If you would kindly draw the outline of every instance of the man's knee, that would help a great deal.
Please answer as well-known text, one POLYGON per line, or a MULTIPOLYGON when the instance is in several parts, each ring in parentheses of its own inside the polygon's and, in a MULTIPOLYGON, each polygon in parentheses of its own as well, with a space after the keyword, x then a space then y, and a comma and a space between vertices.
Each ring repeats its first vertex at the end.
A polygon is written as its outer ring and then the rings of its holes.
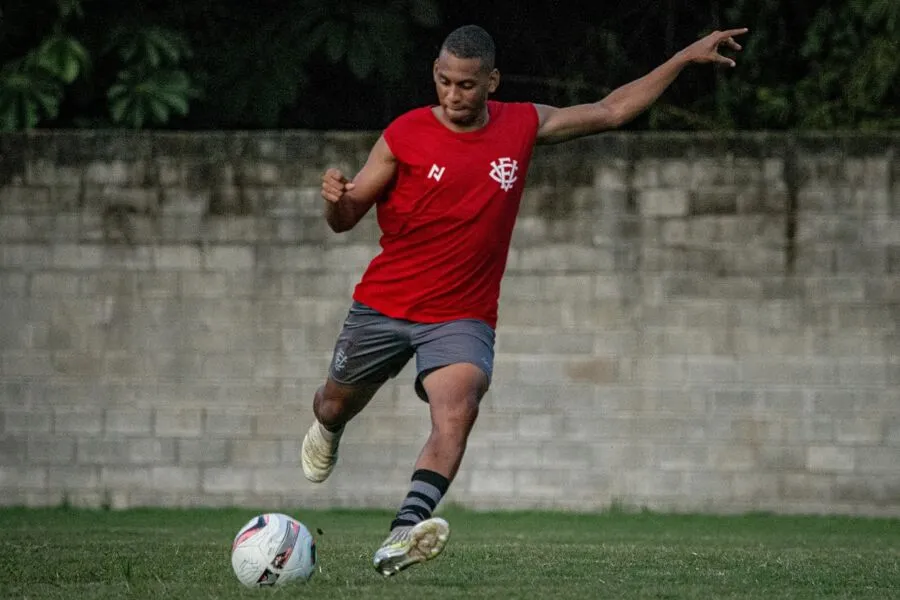
POLYGON ((473 393, 445 398, 443 401, 440 400, 435 404, 443 406, 438 412, 445 420, 462 422, 473 421, 478 416, 480 403, 478 394, 473 393))
POLYGON ((438 369, 428 375, 422 382, 427 393, 431 411, 433 427, 443 432, 451 434, 455 432, 466 435, 473 426, 479 411, 480 401, 487 388, 487 377, 477 366, 465 363, 460 363, 438 369))
POLYGON ((361 411, 371 399, 381 386, 381 384, 346 385, 340 384, 329 378, 325 385, 319 387, 315 393, 314 406, 314 413, 319 422, 328 427, 338 427, 343 425, 361 411))

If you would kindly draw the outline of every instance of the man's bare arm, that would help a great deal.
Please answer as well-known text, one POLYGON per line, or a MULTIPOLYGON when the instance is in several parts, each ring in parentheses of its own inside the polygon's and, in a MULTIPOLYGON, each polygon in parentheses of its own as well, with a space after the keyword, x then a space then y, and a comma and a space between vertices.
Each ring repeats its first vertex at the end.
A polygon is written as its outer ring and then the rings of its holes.
POLYGON ((323 176, 321 194, 326 203, 325 208, 325 218, 332 230, 339 233, 352 229, 383 194, 396 172, 396 160, 382 135, 373 146, 366 163, 351 182, 337 169, 328 169, 323 176))
POLYGON ((540 122, 537 141, 544 144, 560 142, 620 127, 635 118, 652 105, 689 63, 715 63, 735 66, 734 60, 719 54, 719 47, 724 44, 728 48, 736 51, 742 49, 733 37, 747 32, 746 28, 716 31, 687 47, 646 75, 618 88, 598 102, 559 108, 543 105, 536 105, 540 122))

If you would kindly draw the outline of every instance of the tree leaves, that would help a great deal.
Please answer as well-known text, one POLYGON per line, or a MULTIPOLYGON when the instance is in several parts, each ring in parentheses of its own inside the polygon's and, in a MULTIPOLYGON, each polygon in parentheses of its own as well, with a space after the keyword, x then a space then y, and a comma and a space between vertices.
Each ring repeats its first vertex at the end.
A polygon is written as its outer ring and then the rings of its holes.
MULTIPOLYGON (((181 63, 192 54, 190 46, 181 32, 154 25, 127 26, 121 25, 108 32, 103 30, 107 49, 119 59, 117 77, 106 94, 112 123, 138 128, 147 124, 164 125, 174 116, 184 116, 188 113, 190 100, 198 96, 198 91, 181 63)), ((88 72, 92 62, 89 50, 76 36, 66 32, 67 25, 84 17, 81 0, 57 0, 58 17, 50 33, 22 58, 8 63, 0 73, 0 126, 5 130, 31 129, 44 120, 52 120, 58 116, 66 88, 88 72)))
POLYGON ((505 99, 535 100, 559 105, 592 101, 603 93, 647 72, 698 31, 731 24, 750 27, 735 70, 688 69, 634 128, 753 129, 900 127, 900 3, 896 0, 734 0, 712 3, 640 2, 616 6, 577 1, 562 15, 551 2, 518 3, 502 0, 480 6, 475 0, 295 0, 291 2, 249 3, 233 0, 156 0, 123 12, 115 3, 78 0, 42 0, 27 11, 7 8, 2 28, 6 66, 0 73, 0 126, 16 129, 38 126, 90 125, 221 127, 373 127, 430 94, 426 64, 416 50, 436 50, 436 26, 479 22, 496 36, 505 99))
POLYGON ((306 55, 308 40, 296 33, 303 23, 290 21, 277 14, 270 22, 246 28, 230 37, 230 44, 216 51, 217 59, 207 78, 207 92, 203 108, 215 118, 218 127, 254 127, 275 128, 283 110, 297 101, 299 90, 306 80, 305 61, 300 58, 306 55))
POLYGON ((410 40, 415 33, 439 21, 439 3, 434 0, 419 2, 411 0, 335 0, 325 3, 315 0, 299 0, 282 6, 269 15, 247 9, 248 22, 244 28, 236 29, 228 21, 219 27, 230 43, 207 53, 209 95, 203 100, 202 110, 224 127, 277 127, 287 108, 301 115, 308 102, 304 96, 327 94, 330 90, 309 89, 310 73, 334 72, 334 87, 364 81, 377 82, 371 87, 375 95, 388 84, 393 85, 409 73, 413 45, 410 40))
POLYGON ((737 0, 729 9, 729 20, 738 23, 748 23, 750 28, 737 69, 714 91, 730 114, 736 115, 735 126, 743 129, 788 128, 821 129, 871 127, 878 122, 885 128, 898 126, 896 108, 900 100, 900 4, 894 0, 831 0, 787 6, 774 0, 737 0))
POLYGON ((61 34, 54 34, 43 41, 36 51, 33 59, 37 66, 66 84, 71 84, 81 74, 90 67, 90 58, 86 49, 78 40, 73 37, 61 34))
POLYGON ((190 79, 184 71, 168 69, 157 70, 145 73, 140 69, 126 70, 121 71, 116 83, 108 91, 110 110, 113 122, 137 129, 149 124, 160 125, 167 123, 173 114, 183 116, 188 114, 189 100, 194 94, 190 79))
POLYGON ((177 31, 154 25, 116 28, 113 32, 106 50, 116 55, 123 63, 115 82, 107 92, 110 115, 113 123, 139 129, 147 125, 158 126, 167 124, 173 116, 185 117, 189 111, 190 100, 200 95, 188 74, 179 65, 193 53, 185 37, 177 31))
POLYGON ((61 82, 50 74, 23 61, 6 65, 0 73, 0 131, 11 131, 34 128, 42 118, 56 118, 63 93, 61 82))
POLYGON ((805 107, 800 125, 807 128, 841 128, 865 126, 869 128, 880 126, 886 128, 897 127, 898 117, 896 107, 900 100, 900 4, 892 0, 854 0, 845 4, 821 7, 815 15, 801 50, 803 57, 810 61, 812 67, 796 86, 798 103, 805 107))
MULTIPOLYGON (((60 25, 55 32, 42 40, 40 44, 21 58, 7 63, 0 72, 0 131, 11 131, 34 128, 42 119, 53 119, 57 117, 64 94, 64 86, 73 82, 89 68, 90 62, 87 50, 77 39, 63 33, 60 25)), ((81 8, 79 0, 59 0, 60 21, 80 15, 81 8)))
POLYGON ((174 65, 191 56, 191 49, 182 33, 156 26, 141 26, 137 28, 127 27, 120 27, 114 30, 109 47, 115 50, 124 63, 137 63, 145 65, 149 68, 157 68, 167 65, 174 65))
POLYGON ((344 63, 356 79, 363 80, 377 74, 394 81, 402 77, 407 71, 411 48, 409 41, 413 27, 435 27, 440 21, 439 4, 434 0, 395 0, 379 3, 348 0, 327 4, 301 23, 298 34, 306 39, 306 60, 314 60, 317 51, 324 51, 327 60, 333 64, 344 63))

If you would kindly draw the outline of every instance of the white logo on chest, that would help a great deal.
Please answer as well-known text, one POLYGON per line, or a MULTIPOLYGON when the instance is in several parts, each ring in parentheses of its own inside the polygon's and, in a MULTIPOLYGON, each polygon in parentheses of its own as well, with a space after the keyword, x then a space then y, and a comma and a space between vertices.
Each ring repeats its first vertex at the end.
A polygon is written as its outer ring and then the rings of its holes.
POLYGON ((491 168, 490 177, 499 183, 502 190, 509 191, 517 180, 517 173, 518 165, 517 161, 506 157, 491 162, 491 168))
POLYGON ((428 177, 430 179, 434 179, 439 182, 443 175, 445 171, 445 167, 441 167, 439 168, 437 164, 433 164, 429 172, 428 177))

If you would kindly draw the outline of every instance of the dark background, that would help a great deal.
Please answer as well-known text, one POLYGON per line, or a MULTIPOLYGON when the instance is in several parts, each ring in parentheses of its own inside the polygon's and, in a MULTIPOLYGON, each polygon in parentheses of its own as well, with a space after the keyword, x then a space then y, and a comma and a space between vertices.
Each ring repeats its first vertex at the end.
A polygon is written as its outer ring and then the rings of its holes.
POLYGON ((111 32, 158 26, 181 36, 191 52, 174 65, 188 75, 196 92, 185 117, 174 114, 154 127, 185 129, 257 129, 261 128, 380 129, 403 110, 434 101, 430 65, 444 36, 460 24, 483 25, 495 38, 502 81, 498 99, 535 101, 556 105, 595 101, 615 87, 640 76, 713 28, 750 27, 736 70, 697 65, 686 70, 652 110, 627 126, 631 129, 887 129, 900 127, 900 3, 895 0, 667 0, 614 3, 593 1, 431 0, 316 1, 312 0, 35 0, 31 2, 3 0, 0 27, 0 65, 21 58, 55 32, 63 32, 81 42, 90 54, 91 68, 66 87, 57 114, 42 117, 39 127, 111 127, 108 91, 123 65, 109 49, 111 32), (81 16, 60 18, 60 4, 79 4, 81 16))

